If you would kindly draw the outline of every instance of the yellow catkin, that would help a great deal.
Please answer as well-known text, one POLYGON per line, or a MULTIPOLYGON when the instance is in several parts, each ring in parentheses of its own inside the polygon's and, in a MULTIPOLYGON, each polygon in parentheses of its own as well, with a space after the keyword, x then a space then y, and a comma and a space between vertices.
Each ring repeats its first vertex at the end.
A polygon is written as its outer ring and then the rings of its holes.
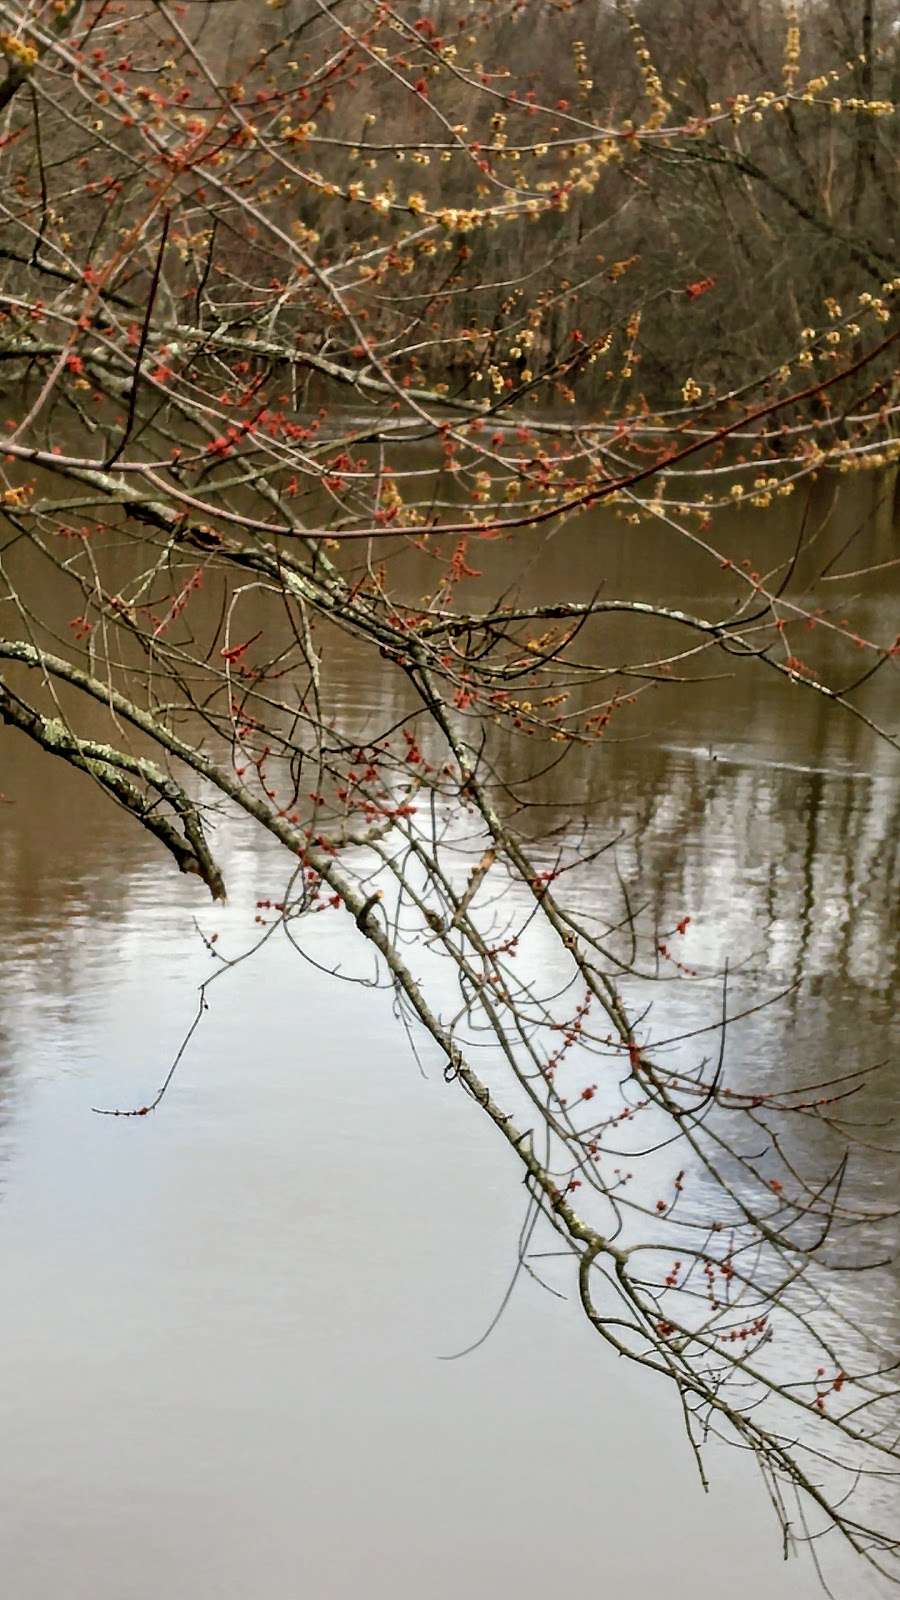
POLYGON ((801 38, 799 15, 799 9, 794 0, 787 0, 785 7, 785 17, 787 26, 782 73, 785 90, 792 91, 795 87, 799 69, 801 38))
POLYGON ((631 35, 637 64, 643 80, 644 91, 652 110, 642 126, 646 132, 663 126, 671 107, 665 96, 661 79, 653 60, 637 17, 630 7, 623 7, 631 35))

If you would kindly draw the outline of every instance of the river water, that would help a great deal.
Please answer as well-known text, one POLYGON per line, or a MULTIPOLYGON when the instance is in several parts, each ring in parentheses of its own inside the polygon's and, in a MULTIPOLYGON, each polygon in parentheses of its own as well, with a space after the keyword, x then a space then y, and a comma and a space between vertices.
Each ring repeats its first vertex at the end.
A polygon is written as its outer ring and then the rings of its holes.
MULTIPOLYGON (((820 1592, 806 1562, 785 1563, 760 1479, 737 1451, 713 1450, 711 1495, 697 1482, 672 1395, 601 1348, 574 1305, 524 1278, 492 1338, 464 1360, 441 1361, 484 1331, 508 1282, 524 1203, 518 1172, 493 1130, 425 1052, 421 1072, 385 993, 335 981, 275 938, 210 991, 211 1007, 157 1116, 125 1121, 94 1116, 92 1106, 142 1104, 156 1089, 189 1024, 211 960, 197 927, 235 952, 251 934, 257 898, 278 890, 282 864, 242 823, 223 822, 218 843, 230 889, 227 907, 214 907, 78 775, 55 771, 17 735, 0 733, 0 1226, 4 1295, 0 1428, 1 1562, 11 1600, 280 1600, 293 1595, 444 1600, 514 1592, 524 1600, 591 1587, 641 1600, 666 1592, 695 1600, 806 1597, 820 1592)), ((742 1073, 812 1082, 828 1067, 884 1060, 896 1044, 898 761, 863 725, 774 675, 705 663, 710 679, 688 694, 649 696, 616 740, 566 769, 565 791, 547 794, 561 809, 580 786, 591 794, 591 838, 622 837, 578 893, 605 893, 612 867, 663 927, 691 915, 682 954, 702 977, 670 988, 664 1022, 671 1033, 709 1019, 723 958, 760 995, 798 984, 790 999, 740 1026, 742 1073)), ((628 548, 631 535, 599 521, 548 552, 532 582, 590 594, 599 564, 608 590, 687 604, 708 581, 708 566, 628 548)), ((842 1287, 852 1313, 895 1349, 900 1329, 896 1276, 842 1287)), ((351 720, 379 710, 380 686, 349 650, 330 663, 329 692, 351 720)), ((880 640, 897 632, 886 584, 863 577, 853 587, 853 626, 880 640)), ((370 970, 355 929, 319 918, 315 958, 351 972, 370 970)), ((868 1201, 884 1199, 885 1158, 863 1153, 851 1181, 868 1201)), ((892 663, 870 688, 866 711, 896 724, 896 672, 892 663)), ((834 1555, 839 1592, 865 1600, 885 1590, 834 1555)), ((831 527, 835 550, 851 533, 856 501, 831 527)), ((897 1100, 896 1080, 881 1075, 881 1110, 897 1100)))

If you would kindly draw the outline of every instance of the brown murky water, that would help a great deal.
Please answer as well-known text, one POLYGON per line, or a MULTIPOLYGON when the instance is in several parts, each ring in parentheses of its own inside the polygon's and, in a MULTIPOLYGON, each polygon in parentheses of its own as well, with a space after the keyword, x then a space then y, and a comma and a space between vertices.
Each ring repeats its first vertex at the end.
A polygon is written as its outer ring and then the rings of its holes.
MULTIPOLYGON (((127 1123, 92 1116, 92 1105, 142 1103, 156 1087, 189 1022, 209 963, 194 922, 236 950, 251 928, 256 897, 279 887, 284 866, 245 826, 224 821, 219 839, 231 895, 216 909, 90 788, 3 731, 0 819, 0 1220, 4 1297, 0 1411, 1 1564, 10 1600, 282 1600, 289 1595, 444 1600, 514 1592, 524 1600, 591 1587, 641 1600, 664 1593, 700 1600, 800 1599, 819 1592, 807 1565, 783 1562, 761 1483, 737 1452, 716 1451, 710 1499, 696 1481, 671 1396, 600 1349, 576 1310, 525 1280, 491 1340, 464 1361, 439 1361, 481 1333, 508 1282, 522 1210, 518 1172, 468 1101, 425 1056, 423 1080, 384 994, 327 978, 277 938, 220 984, 161 1114, 127 1123)), ((677 695, 648 696, 618 741, 569 765, 546 801, 562 807, 584 788, 597 842, 619 835, 617 872, 664 926, 690 913, 684 956, 703 974, 729 954, 738 990, 769 993, 799 981, 792 999, 743 1023, 733 1039, 745 1075, 811 1081, 832 1063, 888 1058, 897 988, 898 762, 863 726, 771 675, 741 670, 677 695)), ((598 523, 554 544, 527 580, 575 597, 592 592, 600 568, 609 590, 686 603, 708 577, 678 550, 637 551, 621 528, 598 523)), ((682 1032, 716 1014, 718 979, 667 986, 657 1025, 682 1032)), ((848 1283, 853 1313, 898 1346, 897 1277, 848 1283)), ((379 709, 380 686, 350 652, 332 660, 330 688, 352 721, 379 709)), ((897 632, 884 582, 861 580, 853 620, 879 639, 897 632)), ((316 958, 369 971, 354 931, 319 918, 316 958)), ((874 683, 867 709, 897 723, 896 671, 874 683)), ((881 1156, 862 1157, 854 1181, 870 1200, 888 1178, 881 1156)), ((586 898, 612 892, 612 853, 579 882, 586 898)), ((863 1600, 883 1590, 837 1561, 844 1593, 863 1600)), ((856 501, 833 520, 836 549, 860 512, 856 501)), ((897 1088, 886 1076, 880 1091, 886 1110, 897 1088)))

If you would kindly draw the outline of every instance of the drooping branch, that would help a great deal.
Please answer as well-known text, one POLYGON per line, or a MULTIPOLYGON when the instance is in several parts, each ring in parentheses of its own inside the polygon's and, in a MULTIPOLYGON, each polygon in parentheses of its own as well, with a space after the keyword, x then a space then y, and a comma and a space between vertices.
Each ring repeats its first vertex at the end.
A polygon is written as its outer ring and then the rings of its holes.
POLYGON ((127 754, 107 744, 81 738, 72 733, 60 719, 44 716, 0 681, 0 721, 18 729, 48 753, 90 776, 97 784, 165 846, 182 872, 200 876, 215 901, 225 899, 224 879, 208 847, 199 811, 178 784, 147 758, 127 754), (181 829, 157 808, 164 802, 174 812, 181 829), (131 780, 138 779, 145 787, 131 780))

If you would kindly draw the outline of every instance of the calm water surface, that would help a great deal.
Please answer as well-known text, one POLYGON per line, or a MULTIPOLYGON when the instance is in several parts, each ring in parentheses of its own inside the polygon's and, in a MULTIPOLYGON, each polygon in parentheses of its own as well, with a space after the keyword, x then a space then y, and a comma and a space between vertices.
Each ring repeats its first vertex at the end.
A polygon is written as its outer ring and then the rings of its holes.
MULTIPOLYGON (((540 1597, 592 1587, 629 1598, 803 1600, 820 1592, 806 1564, 784 1564, 760 1479, 736 1452, 717 1450, 710 1498, 697 1483, 671 1396, 637 1371, 613 1364, 576 1309, 525 1279, 492 1339, 464 1361, 440 1362, 482 1332, 508 1282, 522 1210, 521 1180, 507 1151, 426 1051, 423 1078, 384 995, 332 980, 276 939, 220 983, 161 1114, 132 1122, 95 1117, 92 1105, 142 1104, 157 1086, 187 1027, 210 962, 194 923, 236 952, 252 930, 255 901, 283 884, 283 863, 240 824, 223 823, 219 840, 231 897, 216 909, 88 786, 3 733, 0 817, 0 1219, 5 1313, 0 1404, 0 1561, 11 1600, 283 1600, 295 1597, 540 1597)), ((807 1083, 838 1061, 853 1066, 890 1056, 896 991, 898 764, 860 725, 758 672, 708 683, 690 697, 651 699, 627 726, 627 737, 567 768, 560 807, 584 787, 597 843, 618 834, 617 871, 662 927, 691 914, 683 954, 702 976, 667 988, 658 1004, 658 1032, 686 1029, 715 1015, 719 979, 702 979, 729 955, 738 992, 770 993, 798 981, 793 999, 744 1023, 734 1039, 742 1077, 807 1083)), ((900 1327, 896 1277, 846 1287, 854 1312, 896 1349, 900 1327)), ((380 688, 349 654, 333 664, 331 688, 353 721, 379 709, 380 688)), ((349 920, 316 918, 314 954, 353 973, 371 969, 349 920)), ((594 557, 589 542, 542 570, 589 592, 594 557)), ((882 635, 891 627, 888 597, 864 583, 854 616, 882 635)), ((611 854, 577 884, 586 903, 615 890, 611 854)), ((863 1157, 854 1180, 870 1201, 889 1176, 881 1157, 863 1157)), ((867 1600, 884 1589, 836 1560, 841 1593, 867 1600)), ((868 705, 896 720, 895 675, 868 705)), ((887 1078, 879 1092, 887 1110, 897 1090, 887 1078)))

